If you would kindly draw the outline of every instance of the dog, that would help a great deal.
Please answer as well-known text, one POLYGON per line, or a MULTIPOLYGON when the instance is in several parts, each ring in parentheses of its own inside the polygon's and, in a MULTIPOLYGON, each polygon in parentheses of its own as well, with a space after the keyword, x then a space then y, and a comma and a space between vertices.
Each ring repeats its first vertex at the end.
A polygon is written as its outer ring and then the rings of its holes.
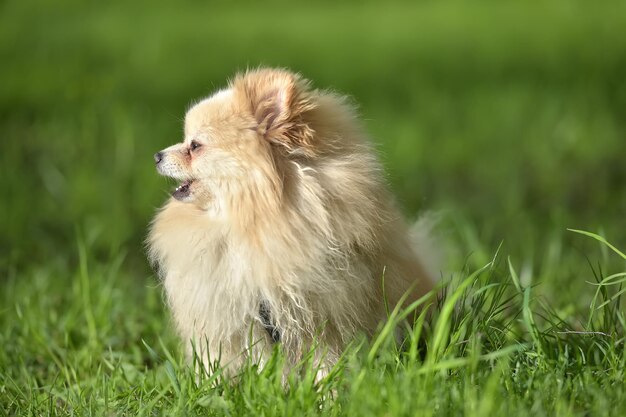
POLYGON ((315 344, 316 360, 321 369, 330 369, 357 334, 372 336, 388 314, 387 308, 404 301, 405 305, 431 292, 433 285, 432 273, 427 270, 427 258, 419 257, 409 230, 388 188, 380 162, 348 98, 329 91, 313 89, 309 81, 286 69, 258 68, 235 75, 226 88, 194 104, 185 115, 184 140, 155 154, 157 172, 180 182, 153 220, 147 241, 149 257, 161 277, 173 319, 189 356, 196 355, 208 371, 218 365, 232 373, 252 358, 262 365, 277 344, 289 363, 296 364, 315 344))

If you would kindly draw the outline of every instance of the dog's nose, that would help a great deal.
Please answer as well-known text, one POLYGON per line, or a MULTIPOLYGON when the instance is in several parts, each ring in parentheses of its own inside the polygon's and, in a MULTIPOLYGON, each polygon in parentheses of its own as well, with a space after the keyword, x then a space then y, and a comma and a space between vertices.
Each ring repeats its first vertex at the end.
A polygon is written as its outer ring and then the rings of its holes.
POLYGON ((154 154, 154 159, 156 163, 157 164, 161 162, 163 158, 163 152, 158 152, 154 154))

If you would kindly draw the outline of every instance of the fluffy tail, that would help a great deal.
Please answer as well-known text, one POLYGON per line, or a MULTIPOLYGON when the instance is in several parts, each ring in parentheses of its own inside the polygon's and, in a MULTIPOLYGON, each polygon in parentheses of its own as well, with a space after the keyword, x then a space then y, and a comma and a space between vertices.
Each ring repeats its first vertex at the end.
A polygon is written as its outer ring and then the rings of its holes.
POLYGON ((430 212, 420 214, 420 216, 410 228, 410 236, 413 247, 430 278, 433 283, 439 281, 443 274, 443 270, 445 253, 442 240, 437 235, 435 230, 440 221, 440 215, 430 212))

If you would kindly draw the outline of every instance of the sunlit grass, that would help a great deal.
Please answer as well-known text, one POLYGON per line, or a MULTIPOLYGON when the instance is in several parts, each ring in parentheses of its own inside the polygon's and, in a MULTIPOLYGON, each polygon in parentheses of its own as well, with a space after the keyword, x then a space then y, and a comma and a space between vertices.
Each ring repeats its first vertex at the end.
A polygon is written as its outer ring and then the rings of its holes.
POLYGON ((243 415, 572 416, 621 415, 626 407, 624 329, 626 199, 625 195, 626 15, 623 3, 455 1, 431 2, 310 2, 276 9, 265 3, 131 2, 7 1, 0 6, 0 403, 0 415, 243 415), (441 277, 441 297, 435 302, 420 300, 411 307, 422 309, 410 329, 401 320, 415 314, 389 306, 390 320, 372 340, 357 339, 334 370, 317 382, 313 362, 306 362, 283 378, 283 358, 279 351, 262 370, 250 362, 237 378, 226 378, 218 367, 211 375, 197 374, 181 354, 180 343, 172 331, 161 288, 145 260, 144 239, 150 218, 167 197, 168 184, 154 173, 152 153, 181 139, 181 119, 188 104, 222 86, 235 71, 259 65, 285 66, 301 72, 317 87, 333 89, 352 96, 379 151, 395 194, 410 219, 423 209, 443 211, 440 238, 451 250, 441 277), (400 345, 393 336, 396 324, 408 335, 400 345))

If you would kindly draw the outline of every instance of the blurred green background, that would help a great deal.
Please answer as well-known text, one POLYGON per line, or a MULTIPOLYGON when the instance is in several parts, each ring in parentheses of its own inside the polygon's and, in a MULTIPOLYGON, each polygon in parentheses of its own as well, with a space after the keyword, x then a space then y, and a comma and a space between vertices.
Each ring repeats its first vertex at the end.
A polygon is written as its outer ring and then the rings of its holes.
POLYGON ((182 118, 188 105, 223 85, 236 71, 261 65, 290 67, 311 79, 316 87, 331 88, 353 97, 388 169, 389 179, 409 218, 426 209, 445 212, 444 232, 455 242, 460 263, 467 255, 493 252, 502 240, 507 254, 539 270, 545 256, 563 272, 545 290, 559 290, 564 282, 587 266, 581 238, 566 233, 565 227, 602 231, 621 249, 626 243, 626 9, 625 3, 467 1, 275 3, 271 2, 53 1, 4 1, 0 3, 0 269, 19 279, 20 271, 52 265, 77 265, 77 235, 88 241, 91 259, 105 263, 124 252, 123 273, 137 277, 138 287, 156 283, 145 260, 143 241, 151 217, 172 186, 154 172, 152 153, 182 138, 182 118), (569 262, 563 252, 571 252, 578 261, 569 262))

